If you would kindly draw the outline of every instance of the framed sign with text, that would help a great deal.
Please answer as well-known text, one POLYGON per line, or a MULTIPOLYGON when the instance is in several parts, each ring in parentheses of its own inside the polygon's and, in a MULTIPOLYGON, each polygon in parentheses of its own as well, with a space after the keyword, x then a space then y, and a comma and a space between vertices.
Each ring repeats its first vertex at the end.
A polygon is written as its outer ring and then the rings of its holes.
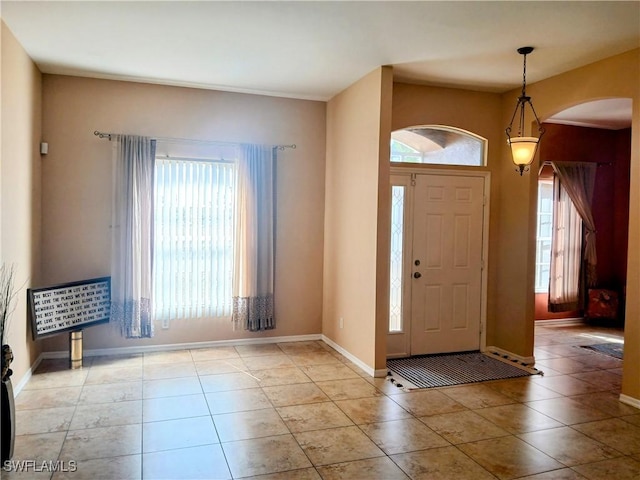
POLYGON ((111 302, 111 277, 102 277, 41 288, 27 289, 27 298, 29 314, 31 319, 33 340, 62 332, 78 330, 98 324, 108 322, 110 318, 111 302))

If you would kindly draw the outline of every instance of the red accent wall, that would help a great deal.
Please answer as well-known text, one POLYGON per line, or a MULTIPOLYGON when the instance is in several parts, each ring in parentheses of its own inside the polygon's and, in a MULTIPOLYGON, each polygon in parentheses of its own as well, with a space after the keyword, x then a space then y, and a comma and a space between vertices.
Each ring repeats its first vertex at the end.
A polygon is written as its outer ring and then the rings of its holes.
MULTIPOLYGON (((631 144, 631 129, 609 130, 551 124, 544 124, 546 132, 540 145, 540 161, 569 161, 592 162, 603 164, 597 169, 592 210, 597 231, 598 287, 617 290, 624 302, 628 240, 629 202, 629 179, 631 144)), ((546 312, 546 294, 536 294, 536 319, 563 318, 575 317, 577 312, 568 312, 563 316, 546 312)))

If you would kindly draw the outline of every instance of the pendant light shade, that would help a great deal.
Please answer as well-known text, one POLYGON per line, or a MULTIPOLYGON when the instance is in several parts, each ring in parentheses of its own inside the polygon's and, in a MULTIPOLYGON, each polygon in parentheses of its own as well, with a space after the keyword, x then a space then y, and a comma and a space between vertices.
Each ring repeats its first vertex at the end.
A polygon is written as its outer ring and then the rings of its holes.
POLYGON ((542 127, 531 102, 531 98, 526 95, 526 55, 533 51, 533 47, 521 47, 516 51, 524 56, 523 77, 523 83, 521 95, 518 99, 510 124, 506 129, 507 141, 510 147, 512 159, 513 163, 518 167, 516 171, 522 175, 524 171, 528 170, 529 165, 533 162, 539 142, 544 132, 544 128, 542 127), (525 120, 525 108, 528 104, 535 119, 537 125, 539 136, 523 136, 525 120), (518 115, 518 129, 517 136, 512 136, 513 124, 516 118, 518 115))

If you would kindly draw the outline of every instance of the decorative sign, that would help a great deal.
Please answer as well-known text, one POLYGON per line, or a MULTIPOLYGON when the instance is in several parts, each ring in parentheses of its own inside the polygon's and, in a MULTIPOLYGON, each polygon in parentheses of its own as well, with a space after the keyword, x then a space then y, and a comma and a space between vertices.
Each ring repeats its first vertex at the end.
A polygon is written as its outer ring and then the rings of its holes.
POLYGON ((111 280, 109 276, 93 279, 69 283, 48 287, 27 290, 29 312, 32 323, 32 331, 34 340, 42 337, 67 331, 79 330, 86 327, 109 321, 111 300, 111 280))

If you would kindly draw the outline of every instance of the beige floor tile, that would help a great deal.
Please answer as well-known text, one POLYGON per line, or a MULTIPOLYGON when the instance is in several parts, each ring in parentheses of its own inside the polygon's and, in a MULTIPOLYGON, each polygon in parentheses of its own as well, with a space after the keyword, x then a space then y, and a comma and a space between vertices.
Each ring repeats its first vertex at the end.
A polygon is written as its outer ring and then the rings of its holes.
POLYGON ((574 374, 570 375, 574 378, 593 384, 603 390, 621 391, 622 379, 619 375, 612 373, 605 370, 597 370, 599 371, 594 371, 574 374))
POLYGON ((261 387, 306 383, 311 382, 311 379, 297 367, 285 367, 281 368, 277 368, 269 370, 262 370, 252 371, 251 374, 259 380, 261 387))
POLYGON ((387 457, 375 457, 377 458, 335 464, 317 468, 323 480, 346 480, 363 479, 408 480, 409 478, 392 460, 387 457))
POLYGON ((63 431, 62 432, 46 433, 26 435, 19 435, 15 437, 14 450, 14 454, 11 460, 34 460, 38 462, 47 461, 53 461, 57 460, 59 454, 67 432, 63 431))
POLYGON ((361 378, 354 379, 338 380, 319 382, 316 383, 318 387, 322 389, 329 398, 335 401, 370 397, 382 396, 383 394, 380 390, 370 383, 361 378))
POLYGON ((91 369, 69 370, 67 366, 67 370, 55 371, 39 373, 37 372, 32 375, 24 389, 27 390, 49 388, 56 388, 80 386, 83 386, 91 369))
POLYGON ((203 392, 199 377, 196 376, 192 377, 183 377, 143 381, 143 398, 154 398, 176 396, 198 394, 204 393, 203 392))
POLYGON ((248 477, 244 477, 244 480, 322 480, 315 468, 312 467, 306 468, 274 473, 248 477))
POLYGON ((62 448, 59 459, 67 461, 72 460, 78 461, 91 459, 116 457, 126 455, 140 454, 142 449, 142 424, 104 427, 81 430, 69 431, 62 448))
POLYGON ((573 425, 575 429, 596 440, 616 449, 626 455, 631 455, 640 453, 640 427, 629 423, 619 419, 608 419, 577 425, 573 425))
MULTIPOLYGON (((65 356, 65 358, 47 358, 42 360, 38 365, 34 372, 32 378, 44 374, 44 373, 61 372, 77 373, 79 370, 70 370, 70 359, 65 356)), ((83 358, 83 366, 85 369, 91 366, 93 357, 83 358)))
POLYGON ((459 448, 487 470, 501 479, 511 479, 558 469, 565 466, 552 458, 521 440, 512 436, 509 436, 458 445, 459 448))
POLYGON ((567 425, 588 422, 611 417, 609 415, 600 410, 590 407, 571 398, 565 397, 537 401, 526 403, 527 406, 543 414, 567 425))
POLYGON ((510 433, 515 434, 560 427, 564 425, 546 415, 526 406, 522 404, 514 404, 477 410, 477 413, 494 424, 510 433))
POLYGON ((153 363, 145 364, 143 368, 143 380, 151 380, 166 379, 184 377, 196 377, 197 373, 193 362, 183 362, 179 363, 153 363))
POLYGON ((283 352, 277 344, 252 344, 248 345, 241 345, 235 346, 236 350, 241 357, 266 356, 277 355, 283 354, 283 352))
POLYGON ((50 408, 76 406, 82 389, 81 385, 74 387, 51 388, 34 390, 22 390, 15 400, 15 410, 26 410, 42 408, 50 408))
POLYGON ((518 435, 519 438, 567 466, 574 466, 580 464, 589 463, 616 457, 621 455, 616 450, 592 439, 569 427, 563 427, 559 428, 539 431, 518 435))
POLYGON ((548 368, 552 369, 563 374, 570 374, 588 371, 589 370, 595 370, 597 367, 592 366, 583 360, 586 355, 578 355, 580 356, 555 358, 542 360, 536 359, 536 367, 539 369, 544 371, 548 368))
POLYGON ((361 379, 367 382, 374 386, 384 394, 386 395, 393 396, 403 394, 407 392, 395 383, 391 383, 388 378, 377 378, 368 376, 370 377, 364 377, 361 379))
POLYGON ((329 397, 314 383, 305 383, 301 384, 263 387, 263 391, 275 407, 279 407, 291 405, 297 405, 329 401, 329 397))
POLYGON ((185 363, 193 362, 193 359, 190 350, 173 350, 171 351, 161 351, 144 353, 143 358, 143 365, 162 364, 185 363))
POLYGON ((361 430, 380 448, 388 455, 445 446, 449 446, 448 442, 423 423, 413 417, 407 419, 388 421, 377 423, 373 423, 360 426, 361 430))
POLYGON ((341 427, 295 433, 294 436, 307 456, 315 466, 346 462, 384 456, 383 452, 356 426, 341 427))
POLYGON ((218 347, 197 349, 191 349, 191 356, 194 362, 216 360, 220 360, 239 359, 240 357, 236 349, 232 346, 222 346, 218 347))
POLYGON ((112 368, 135 367, 139 367, 143 365, 143 354, 129 354, 125 355, 92 356, 91 368, 112 368))
POLYGON ((388 397, 368 397, 366 398, 334 401, 335 403, 355 424, 363 424, 395 420, 411 417, 411 414, 388 397))
POLYGON ((395 455, 391 457, 396 464, 414 480, 484 480, 495 479, 495 477, 455 447, 450 446, 395 455))
POLYGON ((268 408, 265 409, 223 414, 213 416, 214 423, 221 442, 226 442, 281 435, 291 433, 275 409, 268 408))
POLYGON ((117 402, 89 405, 85 405, 77 406, 68 430, 81 430, 91 428, 142 423, 142 400, 135 400, 133 401, 117 402))
POLYGON ((565 468, 561 469, 552 471, 519 478, 518 480, 584 480, 586 477, 573 470, 569 468, 565 468))
POLYGON ((432 415, 436 415, 440 414, 466 410, 466 407, 447 396, 441 392, 436 390, 417 390, 409 393, 405 393, 393 396, 393 400, 402 406, 406 410, 418 417, 432 415))
MULTIPOLYGON (((596 408, 613 417, 619 417, 627 415, 633 415, 637 413, 638 409, 620 402, 619 397, 619 393, 607 392, 600 392, 591 394, 574 396, 570 398, 578 401, 583 404, 593 408, 596 408)), ((637 418, 640 424, 640 414, 637 418)))
POLYGON ((279 348, 286 354, 293 355, 311 352, 320 352, 327 351, 324 342, 320 341, 302 341, 300 342, 284 342, 278 344, 279 348))
POLYGON ((445 439, 453 444, 465 443, 508 435, 510 433, 481 416, 477 413, 472 411, 463 411, 458 412, 431 416, 421 417, 420 420, 445 439))
POLYGON ((86 385, 83 387, 78 401, 78 405, 94 404, 127 401, 142 399, 142 381, 136 381, 134 382, 114 383, 108 384, 86 385))
POLYGON ((89 369, 85 384, 87 385, 98 384, 116 383, 136 381, 142 380, 143 370, 142 365, 133 367, 105 368, 89 369))
POLYGON ((513 399, 498 392, 492 389, 487 385, 471 385, 440 389, 440 391, 464 406, 470 409, 475 409, 515 403, 513 399))
POLYGON ((143 399, 143 422, 150 422, 209 415, 210 413, 205 396, 201 394, 199 395, 191 395, 172 397, 166 397, 143 399))
POLYGON ((230 359, 194 361, 196 369, 198 375, 211 375, 229 373, 234 373, 243 372, 248 370, 243 361, 239 358, 228 358, 230 359))
POLYGON ((602 354, 596 353, 591 353, 584 359, 586 363, 595 368, 604 370, 615 369, 621 368, 624 362, 620 359, 602 354))
POLYGON ((213 375, 203 375, 199 377, 200 382, 202 386, 202 390, 206 393, 228 391, 259 387, 260 383, 252 373, 248 372, 237 372, 224 373, 213 375))
POLYGON ((333 402, 323 402, 321 403, 281 407, 276 409, 283 420, 291 432, 299 432, 353 425, 353 423, 333 402))
MULTIPOLYGON (((560 344, 552 344, 544 345, 544 342, 542 338, 536 338, 535 342, 536 346, 540 346, 540 349, 556 356, 553 358, 562 357, 566 357, 579 356, 585 353, 579 348, 572 345, 560 344)), ((557 334, 553 334, 551 335, 557 338, 557 334)))
MULTIPOLYGON (((629 415, 622 417, 622 419, 628 422, 637 426, 640 426, 640 414, 632 414, 634 415, 629 415)), ((638 412, 638 410, 634 408, 634 411, 638 412)))
POLYGON ((212 479, 221 480, 232 478, 220 445, 216 444, 157 452, 143 453, 143 479, 154 480, 197 479, 208 480, 212 479))
POLYGON ((290 357, 284 354, 280 354, 276 355, 271 355, 247 357, 243 357, 243 361, 250 371, 266 370, 271 369, 294 366, 294 365, 290 357))
POLYGON ((520 379, 513 379, 487 384, 488 387, 519 402, 525 402, 559 397, 562 394, 546 388, 538 383, 530 377, 520 379))
POLYGON ((16 435, 23 435, 43 433, 48 433, 68 430, 75 408, 76 407, 61 407, 59 408, 49 408, 30 410, 21 410, 15 411, 15 415, 16 435))
POLYGON ((307 468, 313 466, 296 441, 290 434, 277 436, 224 443, 222 445, 229 467, 234 478, 254 476, 307 468))
POLYGON ((546 371, 544 377, 536 376, 534 380, 544 387, 566 396, 578 395, 603 391, 603 388, 597 386, 585 381, 574 378, 568 375, 563 375, 549 376, 546 371))
POLYGON ((291 359, 296 365, 303 366, 313 365, 332 364, 342 363, 338 358, 330 353, 325 351, 320 351, 316 352, 309 352, 294 354, 289 355, 291 359))
POLYGON ((299 368, 312 380, 315 382, 353 378, 359 378, 359 375, 349 367, 342 364, 324 364, 326 365, 304 366, 299 368))
POLYGON ((145 423, 143 426, 143 443, 143 453, 192 447, 219 443, 217 433, 212 420, 210 416, 202 416, 173 420, 145 423))
MULTIPOLYGON (((536 342, 543 334, 545 346, 536 345, 536 358, 547 365, 545 375, 463 386, 407 392, 383 378, 373 378, 322 341, 313 341, 199 349, 110 357, 89 357, 81 370, 69 370, 67 359, 44 360, 18 397, 16 455, 47 460, 76 460, 84 472, 57 473, 53 478, 139 478, 143 472, 146 478, 197 478, 230 478, 222 448, 237 477, 273 480, 336 478, 414 478, 439 479, 492 478, 477 462, 492 470, 495 477, 534 480, 623 479, 640 477, 640 413, 619 401, 621 370, 619 361, 575 346, 602 341, 603 330, 584 327, 536 327, 536 342), (298 438, 318 466, 314 469, 290 431, 298 438), (209 459, 217 457, 224 468, 217 472, 209 459)), ((3 478, 50 478, 48 472, 30 472, 27 476, 3 471, 3 478)))
POLYGON ((212 415, 219 414, 263 409, 272 407, 270 401, 260 388, 252 388, 250 389, 236 390, 223 392, 207 393, 206 398, 209 406, 209 410, 212 415))
POLYGON ((77 480, 81 479, 92 480, 137 480, 142 478, 142 455, 131 455, 97 459, 81 460, 75 463, 76 471, 60 472, 53 475, 52 480, 77 480))
POLYGON ((637 480, 640 476, 640 462, 629 457, 619 457, 621 458, 612 459, 573 467, 575 471, 579 472, 583 476, 591 480, 637 480))

